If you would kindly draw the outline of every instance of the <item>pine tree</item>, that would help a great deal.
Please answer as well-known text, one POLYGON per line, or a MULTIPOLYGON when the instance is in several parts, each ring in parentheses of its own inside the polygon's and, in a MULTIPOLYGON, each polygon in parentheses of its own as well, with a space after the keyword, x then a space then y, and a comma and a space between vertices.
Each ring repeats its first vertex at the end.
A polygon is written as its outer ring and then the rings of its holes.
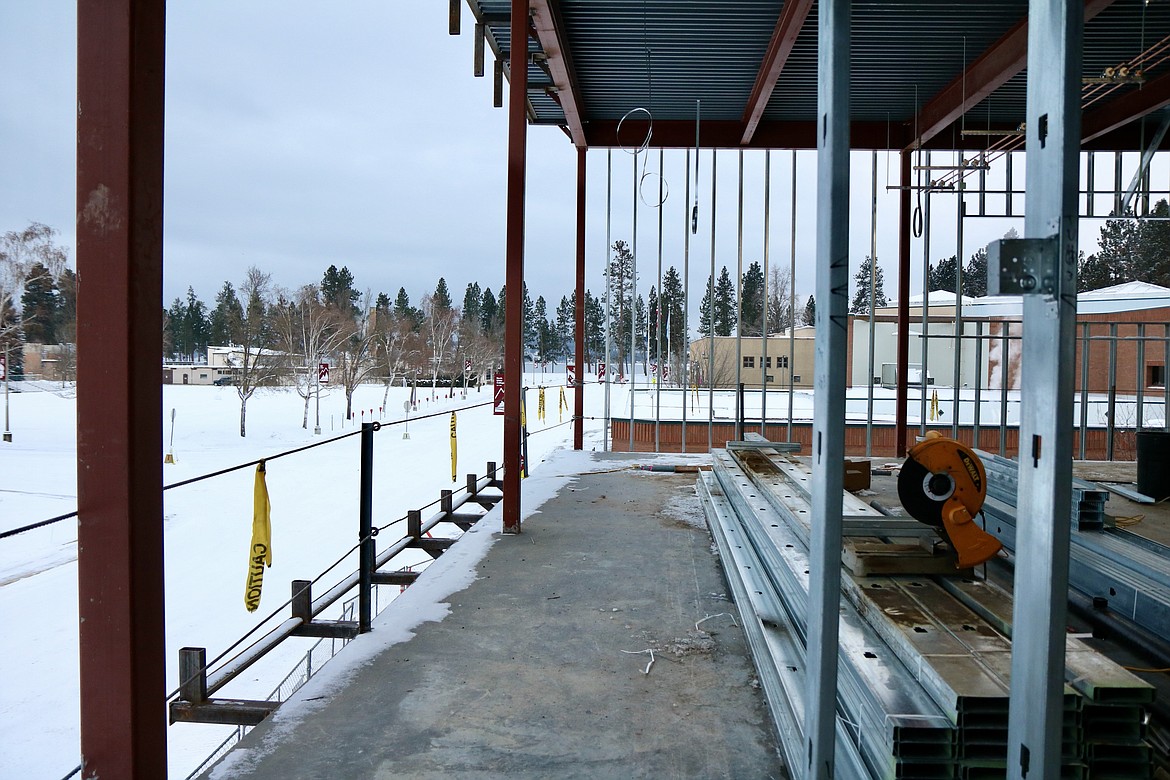
MULTIPOLYGON (((586 290, 585 309, 585 326, 586 340, 584 353, 586 362, 591 364, 605 356, 605 315, 603 301, 599 298, 592 296, 589 290, 586 290)), ((579 375, 583 377, 583 369, 578 368, 579 375)))
POLYGON ((506 285, 502 285, 497 300, 496 316, 491 328, 492 332, 502 336, 505 330, 507 305, 506 295, 507 295, 506 285))
POLYGON ((44 265, 38 262, 33 264, 32 269, 21 296, 23 328, 26 342, 44 344, 56 344, 60 304, 56 281, 44 265))
POLYGON ((468 284, 465 291, 461 315, 463 319, 464 327, 470 331, 478 332, 481 327, 481 307, 482 295, 479 284, 474 282, 468 284))
POLYGON ((659 307, 658 295, 654 286, 651 285, 648 295, 649 319, 650 326, 648 333, 648 354, 650 358, 656 360, 659 356, 659 307))
POLYGON ((1079 259, 1078 282, 1078 292, 1082 292, 1105 288, 1118 283, 1114 267, 1108 262, 1102 259, 1096 254, 1089 255, 1086 259, 1082 251, 1079 259))
POLYGON ((1133 279, 1163 286, 1170 286, 1170 210, 1165 199, 1158 201, 1148 215, 1154 219, 1139 221, 1139 267, 1133 269, 1133 279))
POLYGON ((187 350, 194 361, 197 354, 206 355, 210 331, 210 326, 206 306, 195 294, 193 289, 190 285, 188 288, 183 329, 187 350))
POLYGON ((872 282, 873 302, 876 309, 887 305, 888 301, 884 292, 884 282, 882 268, 874 262, 873 258, 867 255, 855 277, 856 289, 849 311, 854 314, 868 314, 870 310, 871 286, 871 272, 873 273, 872 282))
POLYGON ((736 321, 736 293, 727 268, 724 265, 716 284, 714 302, 714 322, 715 334, 719 336, 730 336, 736 321))
POLYGON ((244 317, 244 311, 235 290, 230 282, 226 282, 216 298, 216 306, 211 315, 209 325, 209 335, 210 343, 217 345, 230 345, 239 343, 241 330, 244 317))
POLYGON ((764 294, 764 278, 759 263, 753 261, 743 276, 741 292, 741 333, 746 336, 759 336, 763 333, 764 294))
POLYGON ((667 343, 664 345, 670 355, 677 358, 686 353, 686 336, 684 326, 684 292, 681 279, 675 268, 671 266, 664 275, 660 301, 660 305, 665 318, 662 329, 667 343))
POLYGON ((810 295, 804 308, 802 319, 802 324, 808 326, 815 326, 816 322, 816 306, 814 296, 810 295))
POLYGON ((1108 219, 1101 228, 1098 240, 1099 248, 1098 259, 1110 267, 1115 279, 1121 281, 1135 279, 1134 272, 1140 256, 1140 239, 1138 223, 1131 219, 1108 219))
POLYGON ((490 288, 484 288, 480 304, 480 327, 482 332, 486 334, 490 334, 494 332, 497 318, 498 305, 497 300, 490 288))
POLYGON ((929 275, 929 291, 941 291, 956 292, 957 257, 953 255, 948 258, 942 259, 931 265, 929 275))
POLYGON ((400 287, 393 305, 395 314, 401 321, 409 324, 411 331, 417 333, 420 327, 422 319, 421 311, 411 306, 409 295, 405 291, 404 287, 400 287))
MULTIPOLYGON (((648 322, 646 302, 643 296, 639 295, 636 300, 634 307, 635 321, 635 343, 634 356, 630 357, 633 362, 638 352, 638 348, 647 344, 648 328, 648 322)), ((644 351, 642 355, 643 368, 645 373, 647 369, 646 363, 647 359, 647 355, 644 351)))
POLYGON ((700 303, 699 314, 699 321, 697 329, 700 336, 706 338, 710 336, 712 332, 712 278, 709 276, 707 281, 706 290, 700 303))
POLYGON ((575 333, 576 295, 575 291, 569 296, 562 296, 561 301, 556 310, 555 317, 555 355, 567 357, 575 356, 575 333))
POLYGON ((971 257, 963 272, 963 283, 965 294, 972 297, 983 297, 987 295, 987 253, 985 248, 979 248, 971 257))
POLYGON ((538 351, 539 330, 534 309, 534 303, 529 294, 526 281, 523 285, 522 314, 522 325, 523 343, 535 358, 538 351))
POLYGON ((531 334, 530 348, 536 360, 542 363, 546 362, 549 357, 547 353, 549 345, 547 341, 548 333, 547 304, 543 296, 539 296, 532 306, 531 315, 526 310, 525 323, 525 332, 531 334))
POLYGON ((321 297, 325 306, 339 311, 348 308, 357 313, 358 309, 356 305, 359 297, 359 292, 354 286, 354 276, 344 265, 340 270, 334 265, 330 265, 325 271, 320 286, 321 297))
POLYGON ((180 360, 184 359, 188 354, 188 347, 185 336, 186 307, 182 300, 176 297, 166 315, 166 327, 171 356, 180 360))
POLYGON ((618 371, 626 365, 630 340, 630 319, 636 281, 634 277, 634 257, 625 241, 617 240, 612 246, 611 258, 606 271, 606 275, 610 293, 611 326, 618 371))
POLYGON ((433 296, 433 303, 437 308, 444 309, 452 309, 452 301, 444 278, 440 277, 437 283, 433 296))

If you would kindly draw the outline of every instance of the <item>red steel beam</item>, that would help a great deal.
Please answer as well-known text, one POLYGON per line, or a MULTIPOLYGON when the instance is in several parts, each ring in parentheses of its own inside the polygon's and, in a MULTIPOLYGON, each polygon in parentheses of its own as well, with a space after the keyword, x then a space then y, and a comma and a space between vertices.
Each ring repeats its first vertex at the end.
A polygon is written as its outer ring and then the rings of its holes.
POLYGON ((773 92, 779 76, 782 71, 813 4, 811 0, 785 0, 744 111, 742 119, 744 126, 740 144, 749 145, 773 92))
POLYGON ((77 418, 78 558, 82 778, 165 778, 167 773, 162 496, 162 404, 158 362, 162 349, 163 144, 165 0, 78 0, 77 236, 78 305, 77 418))
POLYGON ((567 129, 574 145, 580 148, 586 145, 580 98, 580 91, 576 83, 574 66, 571 53, 561 32, 563 23, 555 0, 531 0, 533 25, 536 36, 547 59, 547 65, 557 91, 556 97, 565 115, 567 129))
MULTIPOLYGON (((700 125, 703 148, 816 149, 816 121, 760 122, 751 142, 745 146, 741 144, 743 124, 737 120, 707 120, 700 125)), ((854 122, 851 127, 851 149, 900 149, 911 140, 904 125, 892 125, 882 122, 854 122)), ((695 141, 695 123, 691 120, 668 120, 655 118, 654 122, 652 148, 693 148, 695 141)), ((615 120, 591 120, 586 129, 586 141, 590 148, 618 147, 615 120)), ((640 127, 629 128, 623 126, 623 137, 634 136, 645 131, 640 127)))
POLYGON ((583 450, 583 431, 585 380, 585 249, 586 215, 586 147, 577 147, 577 214, 576 237, 576 289, 575 312, 575 362, 577 379, 574 390, 574 450, 583 450))
POLYGON ((897 329, 896 350, 897 371, 896 392, 896 457, 904 457, 907 449, 907 426, 909 335, 909 310, 911 263, 911 152, 903 150, 900 155, 899 232, 897 329))
POLYGON ((503 533, 516 534, 521 532, 521 398, 523 383, 523 311, 527 113, 527 60, 525 43, 528 39, 529 0, 511 0, 511 23, 512 59, 517 66, 510 68, 508 115, 508 151, 506 213, 506 297, 504 363, 505 381, 504 404, 504 426, 503 533), (521 60, 515 61, 515 54, 521 54, 521 60))
MULTIPOLYGON (((966 112, 1024 69, 1027 58, 1027 18, 1025 17, 973 61, 964 71, 926 103, 918 115, 915 124, 921 142, 927 142, 958 119, 966 112)), ((1115 0, 1084 0, 1084 21, 1088 21, 1112 4, 1115 0)), ((912 138, 905 148, 914 148, 919 140, 912 138)))
POLYGON ((1170 75, 1164 75, 1146 83, 1139 88, 1131 90, 1120 97, 1097 109, 1084 114, 1082 120, 1082 143, 1088 143, 1146 115, 1170 105, 1170 75))

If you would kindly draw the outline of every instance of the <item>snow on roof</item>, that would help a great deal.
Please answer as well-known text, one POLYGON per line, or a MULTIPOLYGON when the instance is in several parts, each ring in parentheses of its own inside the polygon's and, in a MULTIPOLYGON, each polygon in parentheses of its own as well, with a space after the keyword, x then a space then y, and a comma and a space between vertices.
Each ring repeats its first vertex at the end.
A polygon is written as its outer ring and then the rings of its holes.
MULTIPOLYGON (((1077 311, 1081 314, 1108 314, 1170 307, 1170 288, 1138 281, 1130 281, 1104 288, 1079 293, 1077 297, 1077 311)), ((1022 296, 1000 296, 979 298, 963 306, 963 316, 988 317, 1017 317, 1022 315, 1022 296)))
MULTIPOLYGON (((956 296, 954 292, 942 290, 936 290, 929 293, 928 302, 930 306, 955 306, 956 296)), ((923 297, 921 293, 916 295, 912 295, 909 300, 909 307, 922 307, 923 297)), ((962 296, 962 303, 964 306, 978 299, 966 296, 962 296)), ((891 300, 888 306, 880 308, 896 308, 898 304, 896 300, 891 300)))

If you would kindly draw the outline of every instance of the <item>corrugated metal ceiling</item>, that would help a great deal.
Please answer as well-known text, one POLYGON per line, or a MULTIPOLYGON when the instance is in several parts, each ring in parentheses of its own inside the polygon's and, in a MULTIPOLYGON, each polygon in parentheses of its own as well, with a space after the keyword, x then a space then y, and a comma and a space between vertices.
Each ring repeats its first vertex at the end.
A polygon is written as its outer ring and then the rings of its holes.
MULTIPOLYGON (((570 53, 579 112, 585 128, 608 128, 633 108, 649 108, 657 124, 695 122, 696 101, 701 101, 703 121, 734 139, 733 125, 743 119, 784 3, 771 0, 546 0, 554 13, 561 44, 570 53)), ((1028 0, 993 0, 975 3, 946 0, 854 0, 853 15, 851 114, 854 122, 872 122, 871 135, 879 137, 881 124, 890 127, 891 146, 897 148, 914 136, 921 109, 956 79, 964 90, 963 71, 1026 17, 1028 0)), ((1130 60, 1170 36, 1170 0, 1089 0, 1105 7, 1085 25, 1084 76, 1099 76, 1105 68, 1130 60)), ((817 10, 814 2, 763 110, 759 127, 768 144, 784 135, 767 135, 766 128, 790 128, 815 122, 817 82, 817 10)), ((935 146, 973 145, 959 133, 960 128, 1011 127, 1023 122, 1026 76, 1014 75, 987 98, 971 106, 957 122, 936 133, 935 146)), ((565 125, 567 120, 535 33, 527 47, 536 60, 529 67, 529 99, 534 123, 565 125)), ((509 0, 467 0, 475 16, 484 21, 494 49, 506 58, 510 49, 509 0)), ((1159 53, 1144 63, 1148 80, 1170 73, 1170 57, 1159 53)), ((1139 86, 1129 84, 1096 88, 1098 108, 1139 86)), ((598 129, 590 140, 594 145, 610 145, 598 129)))

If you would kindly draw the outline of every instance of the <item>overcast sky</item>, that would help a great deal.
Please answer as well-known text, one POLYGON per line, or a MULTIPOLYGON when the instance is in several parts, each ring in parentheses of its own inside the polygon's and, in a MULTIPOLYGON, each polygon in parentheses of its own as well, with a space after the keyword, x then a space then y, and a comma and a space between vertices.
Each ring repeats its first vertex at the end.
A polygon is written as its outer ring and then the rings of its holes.
MULTIPOLYGON (((448 36, 446 2, 399 3, 382 0, 191 0, 168 3, 164 302, 184 294, 189 284, 209 306, 225 279, 237 284, 253 263, 287 289, 318 280, 328 265, 349 266, 359 288, 393 295, 404 286, 415 304, 443 275, 457 303, 470 280, 498 291, 504 277, 507 111, 493 108, 491 78, 472 78, 471 14, 465 10, 463 36, 448 36)), ((16 230, 35 220, 56 227, 72 255, 75 194, 76 0, 0 0, 0 230, 16 230)), ((576 152, 558 128, 529 128, 526 276, 532 296, 545 295, 552 308, 573 286, 576 152)), ((587 286, 602 295, 606 237, 607 165, 612 166, 611 240, 632 238, 634 176, 663 173, 670 194, 661 209, 663 266, 683 268, 688 172, 683 151, 668 151, 661 171, 657 151, 635 158, 619 149, 589 152, 587 286)), ((738 260, 738 152, 724 150, 718 157, 716 263, 734 271, 738 260)), ((813 291, 815 160, 803 152, 798 163, 797 290, 802 297, 813 291)), ((769 261, 787 268, 791 260, 791 152, 773 152, 769 261)), ((896 288, 897 198, 884 188, 897 177, 897 160, 878 160, 878 253, 890 297, 896 288)), ((696 312, 711 263, 711 152, 703 151, 699 175, 700 228, 690 247, 691 310, 696 312)), ((745 154, 743 265, 763 259, 764 154, 745 154)), ((854 153, 850 252, 855 270, 870 249, 870 153, 854 153)), ((647 176, 638 213, 639 290, 656 283, 658 256, 657 177, 647 176)), ((956 253, 954 196, 939 196, 932 204, 931 258, 956 253)), ((968 219, 965 225, 963 257, 1015 226, 1022 232, 1022 220, 968 219)), ((913 291, 920 289, 923 244, 913 242, 913 291)), ((1082 223, 1082 246, 1092 250, 1099 222, 1082 223)))

